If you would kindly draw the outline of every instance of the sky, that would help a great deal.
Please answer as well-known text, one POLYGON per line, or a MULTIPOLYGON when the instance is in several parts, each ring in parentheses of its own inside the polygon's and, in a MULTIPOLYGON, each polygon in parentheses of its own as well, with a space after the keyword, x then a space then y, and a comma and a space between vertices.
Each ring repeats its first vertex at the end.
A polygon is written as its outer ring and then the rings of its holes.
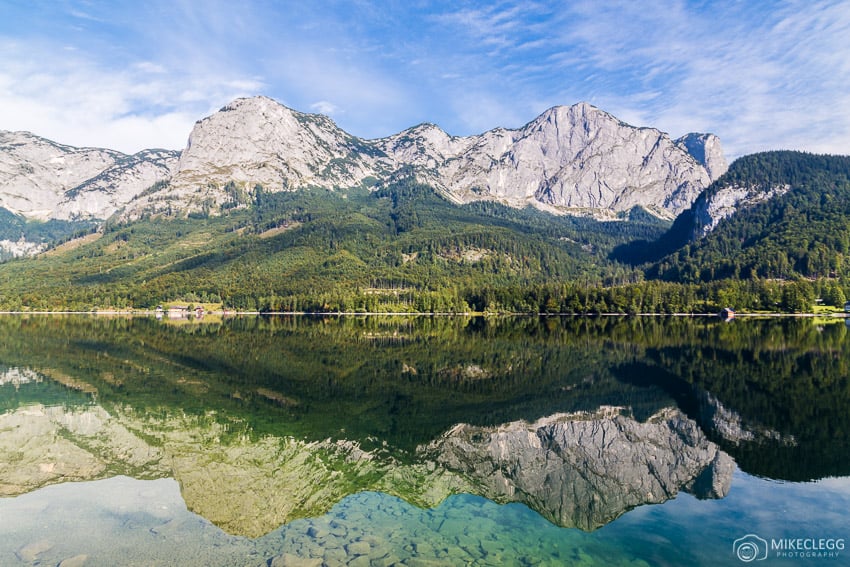
POLYGON ((658 128, 675 138, 694 131, 718 134, 729 159, 763 150, 790 149, 850 155, 850 0, 623 0, 536 1, 289 0, 0 0, 0 130, 25 130, 68 145, 106 147, 130 153, 146 148, 183 149, 194 123, 240 96, 266 95, 298 111, 325 113, 347 132, 365 139, 387 136, 423 122, 433 122, 452 135, 475 135, 496 127, 519 128, 552 106, 588 102, 633 125, 658 128))

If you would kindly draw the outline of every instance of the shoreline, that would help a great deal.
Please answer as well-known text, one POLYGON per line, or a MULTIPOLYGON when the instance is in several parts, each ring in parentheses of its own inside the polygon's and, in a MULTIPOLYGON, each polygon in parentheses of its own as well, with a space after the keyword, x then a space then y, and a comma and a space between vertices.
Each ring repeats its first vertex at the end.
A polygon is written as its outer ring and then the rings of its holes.
MULTIPOLYGON (((38 315, 42 316, 61 315, 122 316, 155 317, 162 320, 177 320, 196 319, 200 321, 207 316, 225 317, 244 316, 375 316, 462 317, 709 317, 724 318, 718 313, 633 313, 615 312, 593 313, 495 312, 317 312, 273 312, 222 310, 206 311, 202 317, 192 316, 171 317, 167 315, 158 317, 162 312, 146 310, 103 310, 81 311, 68 310, 46 311, 42 310, 24 311, 0 311, 0 315, 38 315)), ((850 318, 850 312, 813 313, 749 312, 736 312, 734 316, 728 319, 765 317, 770 318, 790 317, 795 318, 811 318, 820 317, 840 319, 850 318)))

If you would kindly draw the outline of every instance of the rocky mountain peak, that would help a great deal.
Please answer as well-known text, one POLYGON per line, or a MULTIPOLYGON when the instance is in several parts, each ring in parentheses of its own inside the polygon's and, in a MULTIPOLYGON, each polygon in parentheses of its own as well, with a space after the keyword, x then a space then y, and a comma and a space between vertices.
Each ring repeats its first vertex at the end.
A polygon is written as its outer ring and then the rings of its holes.
POLYGON ((676 144, 684 149, 700 163, 705 167, 712 182, 716 180, 728 170, 728 163, 722 150, 719 138, 713 134, 707 133, 690 133, 676 140, 676 144))
POLYGON ((0 206, 14 213, 37 220, 87 218, 107 218, 137 193, 159 180, 170 176, 168 166, 150 169, 150 154, 139 153, 140 159, 136 160, 117 151, 97 148, 77 148, 57 143, 26 132, 0 132, 0 206), (81 195, 87 199, 85 206, 68 205, 69 200, 76 200, 81 195), (128 183, 134 178, 143 178, 138 184, 128 183), (121 195, 111 201, 105 194, 121 195), (110 178, 108 186, 97 183, 110 178), (86 191, 97 186, 97 192, 86 191), (137 166, 146 172, 137 171, 137 166))
POLYGON ((130 218, 144 212, 157 212, 175 207, 188 212, 204 208, 215 208, 231 197, 222 188, 232 182, 245 191, 259 185, 272 192, 310 187, 350 187, 358 185, 367 176, 373 173, 369 152, 363 152, 364 143, 344 132, 327 116, 297 112, 267 97, 254 97, 235 100, 212 115, 197 122, 181 155, 167 189, 138 200, 129 211, 130 218))
MULTIPOLYGON (((240 97, 232 101, 221 108, 220 112, 236 111, 241 110, 246 110, 249 112, 261 112, 269 108, 276 109, 276 110, 288 108, 271 98, 261 95, 249 97, 240 97)), ((211 118, 207 116, 205 119, 211 118)))
POLYGON ((392 136, 374 141, 376 147, 388 157, 383 166, 390 170, 399 168, 397 164, 406 164, 432 170, 437 168, 451 158, 455 157, 468 149, 472 142, 471 138, 455 137, 450 135, 437 126, 431 123, 423 123, 392 136))
POLYGON ((545 111, 534 120, 518 131, 519 138, 530 139, 541 146, 546 152, 559 151, 562 159, 570 160, 578 158, 582 150, 596 143, 608 143, 604 137, 613 134, 617 136, 621 135, 620 128, 635 129, 623 123, 611 115, 586 102, 582 102, 571 106, 555 106, 545 111))
POLYGON ((711 135, 691 134, 674 142, 658 129, 633 127, 586 102, 550 108, 520 129, 497 128, 476 136, 452 136, 433 124, 421 124, 384 139, 364 140, 346 133, 327 116, 297 112, 265 96, 237 99, 196 123, 180 155, 145 153, 128 156, 112 151, 69 148, 42 141, 0 138, 0 206, 37 218, 105 218, 125 204, 124 219, 165 212, 183 214, 200 210, 215 212, 225 204, 234 205, 232 183, 244 194, 260 184, 268 193, 312 187, 339 189, 368 185, 406 168, 456 203, 490 200, 517 207, 533 206, 556 213, 610 216, 639 206, 668 219, 690 206, 702 190, 726 167, 718 139, 711 135), (31 157, 21 156, 20 145, 30 148, 31 157))
POLYGON ((529 124, 556 123, 560 122, 573 125, 607 119, 619 122, 614 117, 591 104, 586 102, 581 102, 571 105, 557 105, 546 110, 529 124))
POLYGON ((686 209, 711 181, 706 169, 685 150, 673 143, 667 135, 655 129, 633 127, 587 103, 580 103, 569 107, 553 107, 519 130, 496 130, 483 134, 467 153, 446 167, 442 177, 450 191, 466 201, 495 198, 514 206, 536 205, 555 211, 594 214, 601 211, 622 212, 641 206, 660 216, 671 217, 686 209))

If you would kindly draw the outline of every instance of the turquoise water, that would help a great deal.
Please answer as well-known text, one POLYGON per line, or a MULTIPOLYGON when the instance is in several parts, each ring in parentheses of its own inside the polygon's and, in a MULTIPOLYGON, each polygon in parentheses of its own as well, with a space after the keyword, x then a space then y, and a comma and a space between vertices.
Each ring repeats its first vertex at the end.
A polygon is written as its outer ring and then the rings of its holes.
POLYGON ((534 319, 330 318, 243 319, 174 325, 145 319, 0 317, 0 565, 627 565, 850 565, 845 545, 850 536, 850 334, 842 322, 799 320, 743 320, 724 325, 713 319, 567 318, 534 319))
MULTIPOLYGON (((522 504, 499 505, 481 497, 466 495, 451 496, 433 510, 418 509, 395 497, 368 491, 347 497, 324 516, 296 521, 257 539, 232 536, 186 509, 174 480, 139 481, 122 476, 95 482, 51 486, 18 498, 0 500, 0 562, 4 565, 53 565, 72 558, 86 557, 84 565, 266 565, 275 559, 293 564, 367 565, 742 565, 733 552, 734 539, 755 533, 768 540, 786 538, 847 538, 850 479, 829 479, 815 483, 778 483, 737 472, 728 498, 705 502, 685 494, 662 505, 640 507, 596 532, 558 528, 522 504)), ((850 564, 843 550, 832 558, 778 558, 772 553, 762 565, 850 564)))

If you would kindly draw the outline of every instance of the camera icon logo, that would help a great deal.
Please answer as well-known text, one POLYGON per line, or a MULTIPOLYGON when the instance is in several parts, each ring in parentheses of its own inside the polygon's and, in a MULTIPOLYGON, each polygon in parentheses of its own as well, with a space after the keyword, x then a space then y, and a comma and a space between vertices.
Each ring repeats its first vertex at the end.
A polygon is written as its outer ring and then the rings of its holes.
POLYGON ((754 534, 748 534, 734 541, 733 546, 733 551, 739 560, 746 563, 754 561, 759 561, 766 560, 768 556, 768 542, 764 539, 754 534))

